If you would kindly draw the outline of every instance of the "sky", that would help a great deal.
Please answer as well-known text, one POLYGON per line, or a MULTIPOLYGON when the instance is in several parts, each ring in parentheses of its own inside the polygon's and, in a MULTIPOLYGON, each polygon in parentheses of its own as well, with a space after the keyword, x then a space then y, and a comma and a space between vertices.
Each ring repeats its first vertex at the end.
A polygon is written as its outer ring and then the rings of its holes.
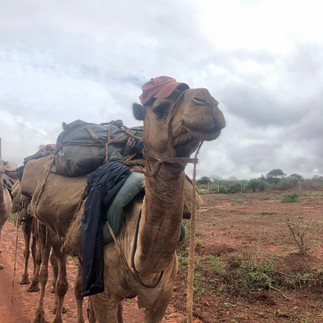
POLYGON ((241 179, 256 178, 278 168, 288 175, 296 173, 308 178, 323 174, 323 1, 319 0, 225 0, 166 0, 162 1, 62 0, 45 1, 39 0, 2 0, 0 14, 0 136, 2 140, 2 158, 21 165, 24 158, 36 152, 41 144, 55 143, 63 121, 67 123, 79 119, 89 122, 100 123, 120 119, 129 127, 141 125, 132 115, 131 107, 141 93, 141 86, 153 77, 166 75, 188 84, 192 88, 207 88, 220 105, 228 124, 217 140, 204 143, 198 157, 197 177, 218 176, 224 179, 234 177, 241 179))

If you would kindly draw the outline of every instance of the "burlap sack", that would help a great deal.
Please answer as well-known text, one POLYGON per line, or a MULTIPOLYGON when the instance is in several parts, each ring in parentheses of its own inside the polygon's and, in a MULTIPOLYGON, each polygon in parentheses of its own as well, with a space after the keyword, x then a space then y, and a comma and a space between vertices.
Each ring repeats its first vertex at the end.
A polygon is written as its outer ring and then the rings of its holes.
POLYGON ((53 155, 48 155, 48 156, 37 159, 33 159, 29 160, 25 166, 22 177, 21 182, 21 194, 22 194, 30 198, 31 198, 41 175, 45 170, 45 164, 49 163, 53 155))

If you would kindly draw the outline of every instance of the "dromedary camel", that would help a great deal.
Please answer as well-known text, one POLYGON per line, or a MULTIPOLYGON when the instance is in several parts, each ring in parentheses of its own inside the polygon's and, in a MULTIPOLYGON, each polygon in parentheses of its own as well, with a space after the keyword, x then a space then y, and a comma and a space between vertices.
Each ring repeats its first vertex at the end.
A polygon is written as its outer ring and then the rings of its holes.
MULTIPOLYGON (((159 78, 150 80, 158 84, 167 83, 163 89, 147 98, 145 91, 141 97, 144 107, 135 103, 133 107, 135 118, 144 121, 144 148, 146 177, 145 184, 145 198, 139 196, 125 209, 126 219, 123 227, 115 242, 106 245, 104 251, 104 276, 105 292, 91 296, 91 301, 97 322, 122 322, 122 299, 138 296, 139 305, 145 308, 145 323, 155 323, 161 321, 170 299, 177 270, 177 261, 176 250, 180 234, 180 227, 183 216, 185 169, 189 157, 198 147, 203 140, 213 140, 217 138, 225 124, 224 118, 217 102, 206 89, 190 89, 185 85, 177 83, 175 88, 172 79, 158 82, 159 78)), ((54 237, 64 239, 71 224, 82 212, 82 200, 84 189, 84 178, 68 178, 48 173, 40 180, 32 201, 35 214, 41 222, 45 224, 54 237), (58 197, 63 191, 65 198, 58 197)), ((67 287, 64 250, 57 246, 53 246, 57 253, 62 255, 58 259, 59 269, 57 286, 58 308, 60 309, 67 287)), ((43 321, 42 299, 38 309, 35 321, 43 321)), ((78 322, 83 322, 80 309, 81 297, 76 293, 78 304, 78 322)), ((54 322, 63 322, 59 310, 54 322)), ((42 273, 46 284, 47 277, 45 269, 42 273)), ((78 278, 76 290, 80 288, 80 282, 78 278)), ((75 246, 75 250, 80 250, 80 246, 75 246)))
MULTIPOLYGON (((18 215, 17 219, 22 228, 24 236, 25 247, 24 252, 25 263, 24 270, 20 283, 22 285, 29 284, 28 266, 28 262, 31 248, 33 263, 33 277, 27 292, 35 292, 39 291, 40 272, 41 262, 41 249, 42 243, 40 242, 46 240, 46 227, 37 220, 33 215, 30 206, 30 201, 40 176, 46 164, 50 159, 49 155, 53 148, 54 145, 42 145, 36 155, 41 155, 45 157, 34 159, 30 158, 25 164, 24 174, 21 180, 16 181, 13 187, 12 193, 13 199, 13 212, 18 215), (31 238, 33 243, 30 244, 31 238)), ((55 287, 58 269, 57 268, 57 263, 53 253, 50 258, 53 270, 53 294, 55 291, 55 287)))
MULTIPOLYGON (((12 200, 6 183, 4 179, 5 175, 5 171, 7 164, 7 162, 6 162, 1 159, 0 160, 0 241, 1 239, 1 232, 4 225, 8 218, 11 213, 12 207, 12 200)), ((2 265, 0 265, 0 269, 4 269, 2 265)))
POLYGON ((30 283, 28 271, 29 256, 31 251, 33 263, 33 276, 32 281, 27 291, 30 292, 35 292, 39 291, 39 274, 41 262, 41 251, 39 245, 37 248, 37 244, 39 244, 39 236, 40 232, 38 223, 37 224, 37 219, 32 216, 29 206, 31 198, 26 196, 21 193, 21 182, 17 181, 14 185, 12 190, 13 202, 13 208, 12 212, 16 214, 18 222, 21 226, 24 237, 25 248, 24 249, 24 260, 25 258, 24 269, 20 283, 22 285, 26 285, 30 283))

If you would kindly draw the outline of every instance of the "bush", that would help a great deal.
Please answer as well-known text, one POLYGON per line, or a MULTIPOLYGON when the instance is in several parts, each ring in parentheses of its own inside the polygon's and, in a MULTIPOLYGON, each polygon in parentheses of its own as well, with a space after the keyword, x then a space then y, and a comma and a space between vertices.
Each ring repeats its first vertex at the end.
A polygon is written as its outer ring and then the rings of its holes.
POLYGON ((295 192, 296 193, 291 193, 283 195, 282 200, 283 203, 291 203, 298 202, 299 194, 295 192))
POLYGON ((241 192, 241 184, 237 182, 236 183, 234 182, 232 183, 230 183, 227 190, 228 193, 236 193, 241 192))
POLYGON ((275 189, 282 190, 296 189, 299 188, 299 182, 297 179, 293 178, 281 178, 277 183, 273 184, 273 188, 275 189))
POLYGON ((266 190, 268 186, 268 184, 265 180, 261 179, 252 179, 248 182, 247 187, 247 189, 254 191, 252 192, 258 192, 256 191, 262 192, 266 190))
POLYGON ((310 248, 311 241, 310 238, 312 234, 312 231, 313 223, 304 223, 304 221, 300 218, 302 217, 297 217, 297 219, 290 219, 289 217, 285 217, 285 222, 290 232, 292 240, 295 242, 299 250, 299 251, 302 255, 306 255, 310 248))

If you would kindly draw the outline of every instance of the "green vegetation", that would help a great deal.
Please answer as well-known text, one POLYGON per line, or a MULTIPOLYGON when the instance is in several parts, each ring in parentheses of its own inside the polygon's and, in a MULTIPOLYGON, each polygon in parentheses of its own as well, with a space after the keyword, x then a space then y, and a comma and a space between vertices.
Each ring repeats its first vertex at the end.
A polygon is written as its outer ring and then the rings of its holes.
POLYGON ((291 237, 293 241, 296 245, 298 247, 299 251, 302 255, 306 255, 308 251, 312 248, 315 242, 311 240, 312 232, 314 224, 313 222, 306 222, 300 217, 295 218, 297 219, 292 219, 286 216, 285 221, 285 222, 289 230, 291 237))
POLYGON ((300 174, 292 174, 288 176, 280 169, 274 169, 265 176, 263 175, 259 178, 247 180, 239 180, 233 177, 226 179, 222 179, 218 176, 204 176, 196 181, 200 193, 203 194, 210 192, 211 193, 213 192, 226 194, 233 193, 260 192, 264 192, 278 190, 282 191, 291 190, 300 190, 323 189, 323 176, 315 176, 311 179, 304 179, 300 174))
POLYGON ((294 193, 290 193, 283 195, 282 200, 283 203, 291 203, 298 202, 299 196, 299 194, 295 192, 294 193))
MULTIPOLYGON (((237 253, 233 253, 229 255, 204 257, 197 254, 195 260, 194 289, 195 293, 201 296, 208 295, 218 295, 225 292, 236 297, 245 297, 261 290, 278 289, 282 288, 285 289, 297 290, 308 289, 312 287, 323 286, 322 276, 323 268, 316 270, 303 270, 299 272, 292 272, 284 273, 279 269, 281 260, 274 256, 265 261, 260 261, 253 257, 244 255, 237 253)), ((183 278, 183 284, 185 284, 185 278, 187 275, 187 267, 188 261, 186 247, 181 246, 178 257, 179 261, 179 273, 183 278)))

